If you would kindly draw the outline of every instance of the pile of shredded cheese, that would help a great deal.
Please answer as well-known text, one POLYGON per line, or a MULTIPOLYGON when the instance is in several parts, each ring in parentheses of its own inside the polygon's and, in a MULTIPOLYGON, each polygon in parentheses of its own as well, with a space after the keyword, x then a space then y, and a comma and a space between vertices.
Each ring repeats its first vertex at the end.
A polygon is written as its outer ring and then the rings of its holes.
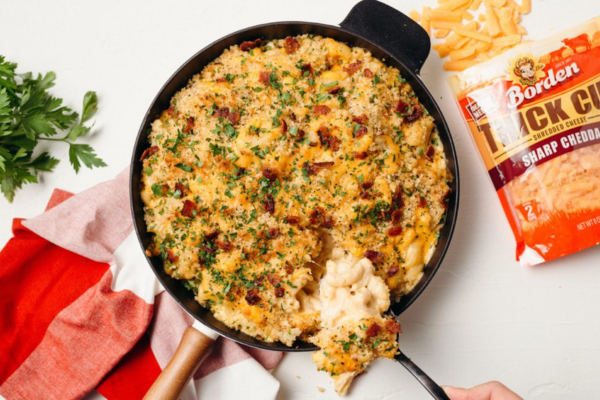
POLYGON ((443 65, 444 69, 450 71, 460 71, 487 60, 517 45, 527 33, 526 29, 520 25, 523 14, 528 14, 531 10, 531 0, 524 0, 519 4, 512 0, 438 0, 439 6, 435 8, 423 7, 422 12, 413 11, 408 15, 423 27, 429 35, 435 38, 445 38, 444 42, 432 45, 441 58, 450 57, 443 65))

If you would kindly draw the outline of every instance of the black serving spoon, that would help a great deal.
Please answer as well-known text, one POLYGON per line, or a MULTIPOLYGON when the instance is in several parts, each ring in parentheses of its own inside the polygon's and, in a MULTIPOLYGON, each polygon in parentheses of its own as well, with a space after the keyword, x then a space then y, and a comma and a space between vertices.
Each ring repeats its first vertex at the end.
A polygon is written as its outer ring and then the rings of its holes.
POLYGON ((404 352, 400 352, 393 358, 398 362, 406 368, 421 384, 431 395, 434 399, 439 400, 450 400, 442 388, 422 370, 409 358, 408 358, 404 352))

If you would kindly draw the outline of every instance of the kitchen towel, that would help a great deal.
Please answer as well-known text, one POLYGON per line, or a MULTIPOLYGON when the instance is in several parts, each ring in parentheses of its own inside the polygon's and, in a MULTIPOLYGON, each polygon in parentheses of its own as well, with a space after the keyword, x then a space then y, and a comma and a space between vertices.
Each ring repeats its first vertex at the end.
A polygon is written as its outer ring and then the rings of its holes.
MULTIPOLYGON (((9 399, 68 399, 81 398, 134 399, 142 397, 171 358, 186 327, 192 324, 193 318, 177 304, 158 282, 147 263, 135 234, 129 209, 128 169, 114 179, 75 195, 56 189, 44 214, 28 220, 15 219, 13 225, 14 236, 0 253, 0 369, 0 396, 9 399)), ((281 359, 283 353, 252 349, 220 337, 213 351, 201 366, 182 395, 183 400, 244 398, 275 399, 280 384, 269 372, 281 359)))

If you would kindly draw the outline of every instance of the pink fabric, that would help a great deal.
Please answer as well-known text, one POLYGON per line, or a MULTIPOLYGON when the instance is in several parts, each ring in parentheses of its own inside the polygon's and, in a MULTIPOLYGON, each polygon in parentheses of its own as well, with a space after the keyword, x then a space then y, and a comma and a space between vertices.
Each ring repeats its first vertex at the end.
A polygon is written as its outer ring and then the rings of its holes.
POLYGON ((282 358, 282 352, 277 352, 253 349, 246 346, 240 345, 223 337, 221 337, 216 341, 214 351, 210 354, 196 373, 193 379, 199 379, 215 371, 227 366, 232 365, 250 358, 255 358, 265 369, 270 370, 274 368, 282 358))
POLYGON ((25 226, 42 237, 66 249, 96 261, 109 262, 115 250, 133 230, 132 218, 129 207, 128 182, 128 168, 123 171, 113 180, 101 183, 71 198, 33 219, 23 222, 25 226))

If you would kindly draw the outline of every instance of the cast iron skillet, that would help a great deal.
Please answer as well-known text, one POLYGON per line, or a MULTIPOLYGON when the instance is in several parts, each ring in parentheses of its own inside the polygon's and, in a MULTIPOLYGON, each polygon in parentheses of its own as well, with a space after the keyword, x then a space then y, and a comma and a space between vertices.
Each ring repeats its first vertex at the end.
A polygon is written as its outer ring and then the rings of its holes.
MULTIPOLYGON (((418 74, 430 51, 430 39, 426 32, 407 16, 392 8, 375 0, 364 0, 355 5, 339 27, 316 23, 300 22, 279 22, 260 25, 240 30, 214 42, 190 58, 169 78, 152 102, 141 124, 132 155, 130 177, 130 196, 135 229, 143 250, 151 243, 151 234, 147 233, 140 191, 140 180, 143 166, 139 161, 144 150, 148 147, 147 136, 151 124, 169 105, 170 100, 176 92, 186 86, 189 80, 230 46, 258 38, 268 40, 309 33, 332 38, 350 45, 364 48, 388 65, 398 68, 414 90, 420 101, 435 120, 448 162, 448 168, 454 177, 452 182, 445 225, 441 231, 437 247, 417 286, 399 302, 391 306, 391 313, 398 315, 411 305, 427 286, 438 269, 448 248, 454 228, 458 209, 459 189, 458 166, 453 142, 449 130, 437 104, 421 80, 418 74)), ((243 344, 262 349, 291 352, 314 351, 316 347, 308 343, 297 341, 291 348, 279 343, 267 343, 230 328, 214 318, 210 312, 195 301, 191 292, 165 272, 160 257, 146 258, 160 282, 182 307, 199 321, 221 335, 243 344)))

